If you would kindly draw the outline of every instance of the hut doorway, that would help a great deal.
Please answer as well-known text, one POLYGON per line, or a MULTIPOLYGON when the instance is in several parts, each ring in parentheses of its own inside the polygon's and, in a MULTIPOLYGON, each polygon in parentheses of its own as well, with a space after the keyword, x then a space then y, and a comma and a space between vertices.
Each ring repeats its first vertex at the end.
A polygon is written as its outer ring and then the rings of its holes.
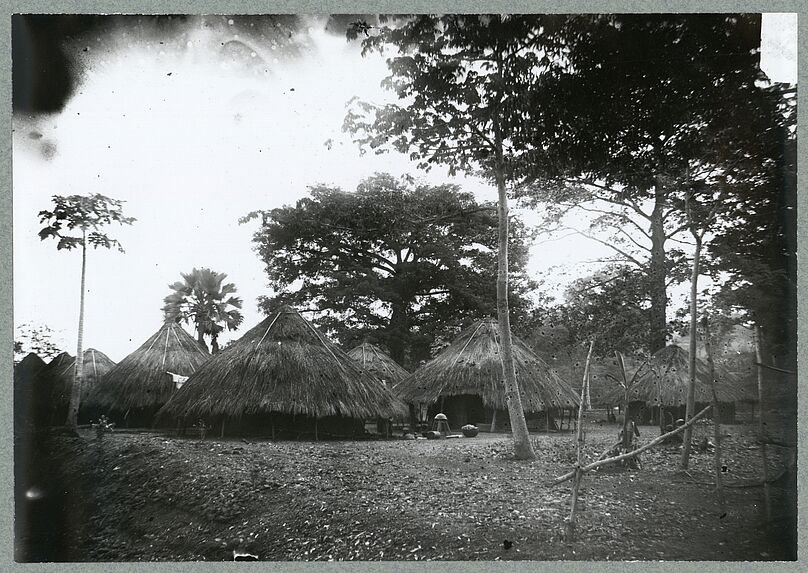
POLYGON ((442 396, 428 408, 428 419, 430 420, 439 413, 444 413, 447 417, 452 430, 457 430, 464 425, 469 424, 478 424, 486 422, 485 411, 483 404, 482 399, 479 395, 461 394, 462 395, 442 396))

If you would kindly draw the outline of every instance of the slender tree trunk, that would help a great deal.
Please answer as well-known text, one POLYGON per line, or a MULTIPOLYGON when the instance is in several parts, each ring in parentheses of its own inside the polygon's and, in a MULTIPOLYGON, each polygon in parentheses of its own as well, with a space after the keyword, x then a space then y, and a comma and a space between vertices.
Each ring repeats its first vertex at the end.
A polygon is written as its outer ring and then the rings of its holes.
POLYGON ((208 347, 204 339, 204 335, 200 328, 198 326, 197 328, 197 339, 200 345, 207 350, 209 348, 208 347))
MULTIPOLYGON (((695 399, 697 352, 697 319, 698 307, 697 298, 698 278, 700 270, 700 261, 702 242, 702 236, 694 231, 693 235, 696 243, 692 268, 691 285, 689 345, 689 358, 688 371, 689 377, 686 406, 685 422, 689 420, 695 413, 695 399)), ((680 469, 688 469, 692 437, 692 425, 684 433, 682 454, 680 462, 680 469)), ((718 414, 714 410, 713 417, 718 414)))
MULTIPOLYGON (((516 459, 535 459, 535 453, 529 439, 529 434, 521 400, 521 396, 515 370, 508 298, 509 293, 508 202, 505 175, 505 165, 502 127, 500 121, 499 110, 495 109, 492 123, 494 139, 494 173, 498 194, 498 263, 497 286, 497 309, 502 361, 507 403, 514 445, 514 452, 516 459)), ((497 71, 501 78, 505 75, 503 55, 497 46, 496 53, 497 71)), ((504 95, 500 90, 497 96, 497 102, 501 105, 504 95)))
POLYGON ((650 351, 652 353, 665 348, 667 340, 667 322, 666 318, 667 298, 667 280, 665 243, 664 212, 665 205, 663 188, 661 179, 657 178, 655 189, 655 202, 651 217, 651 257, 649 265, 651 316, 650 351))
POLYGON ((763 475, 764 499, 765 510, 767 519, 771 519, 771 507, 768 468, 768 460, 766 440, 764 429, 765 423, 763 417, 764 408, 763 393, 763 366, 760 336, 760 328, 756 324, 754 332, 756 362, 758 363, 757 370, 757 384, 759 411, 758 416, 758 436, 760 443, 761 458, 763 475))
POLYGON ((709 323, 705 317, 704 322, 704 345, 711 378, 712 404, 714 427, 714 467, 716 482, 716 489, 721 513, 724 514, 726 505, 723 486, 722 471, 722 461, 721 438, 719 402, 715 386, 716 380, 715 366, 712 354, 711 340, 709 327, 709 323))
POLYGON ((535 454, 530 441, 515 370, 509 312, 508 292, 508 215, 507 194, 502 167, 501 150, 501 142, 498 137, 499 150, 496 171, 498 193, 498 229, 499 245, 497 291, 497 308, 502 361, 505 381, 506 398, 514 443, 514 451, 516 459, 535 459, 535 454))
POLYGON ((75 375, 71 389, 67 417, 65 424, 72 431, 77 433, 77 418, 80 405, 81 387, 83 379, 83 334, 85 303, 86 259, 86 232, 82 231, 82 257, 81 280, 80 305, 75 375))
POLYGON ((218 338, 218 334, 216 333, 212 333, 211 336, 211 354, 216 355, 219 351, 218 338))
POLYGON ((583 465, 583 449, 585 441, 585 435, 583 429, 583 419, 587 401, 586 398, 589 392, 589 368, 594 345, 594 341, 590 341, 589 349, 584 372, 578 413, 575 474, 571 502, 570 514, 566 521, 565 528, 565 536, 567 541, 573 541, 575 533, 575 523, 578 495, 583 474, 582 469, 583 465))

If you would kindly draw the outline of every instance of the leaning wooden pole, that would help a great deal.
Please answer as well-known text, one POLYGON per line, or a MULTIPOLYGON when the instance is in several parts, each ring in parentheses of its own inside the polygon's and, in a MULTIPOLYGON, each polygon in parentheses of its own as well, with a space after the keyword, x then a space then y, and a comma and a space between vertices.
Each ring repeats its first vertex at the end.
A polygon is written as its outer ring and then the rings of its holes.
POLYGON ((577 502, 582 476, 584 438, 583 425, 583 415, 585 408, 585 399, 588 394, 589 374, 589 369, 591 357, 593 349, 594 341, 590 341, 590 344, 585 367, 582 385, 578 417, 576 452, 577 459, 574 472, 575 472, 574 482, 572 494, 570 514, 566 521, 565 534, 567 540, 573 540, 575 533, 575 519, 577 506, 577 502))
MULTIPOLYGON (((605 465, 618 462, 638 455, 643 452, 657 445, 667 439, 686 430, 686 428, 693 424, 698 420, 702 418, 706 413, 712 409, 712 405, 708 405, 683 425, 674 430, 656 438, 647 444, 635 450, 613 457, 596 461, 585 466, 581 469, 584 473, 605 465)), ((575 470, 557 478, 550 483, 550 485, 557 485, 575 477, 575 470)))
POLYGON ((721 514, 725 514, 726 506, 723 486, 722 465, 721 435, 718 398, 716 390, 716 377, 715 366, 712 353, 711 340, 708 320, 705 316, 703 320, 704 334, 704 343, 707 361, 709 367, 712 396, 715 447, 714 454, 714 464, 716 484, 716 490, 721 514))
POLYGON ((768 460, 766 438, 764 431, 764 422, 763 418, 764 412, 763 389, 762 353, 760 339, 760 329, 756 324, 754 332, 756 361, 757 365, 757 386, 759 410, 758 415, 758 434, 760 446, 763 473, 764 493, 764 505, 767 519, 771 519, 771 511, 770 492, 768 474, 768 460))

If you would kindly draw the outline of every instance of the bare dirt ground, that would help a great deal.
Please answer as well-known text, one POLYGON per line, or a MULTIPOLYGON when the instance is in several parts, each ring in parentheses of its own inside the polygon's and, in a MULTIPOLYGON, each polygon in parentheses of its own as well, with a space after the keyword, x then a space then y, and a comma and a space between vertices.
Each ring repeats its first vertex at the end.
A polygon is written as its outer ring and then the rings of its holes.
MULTIPOLYGON (((641 469, 609 468, 584 476, 576 540, 563 539, 564 518, 569 514, 571 482, 551 487, 548 482, 570 470, 575 457, 573 433, 533 435, 539 459, 530 463, 512 460, 510 435, 484 433, 475 438, 437 440, 301 441, 255 441, 179 438, 153 433, 113 433, 99 442, 89 431, 79 439, 52 435, 42 448, 47 470, 34 479, 41 495, 36 499, 18 498, 18 504, 50 504, 45 531, 35 523, 18 534, 18 560, 42 560, 36 548, 62 548, 56 560, 119 561, 232 560, 234 551, 254 554, 261 560, 783 560, 795 559, 795 508, 789 506, 783 480, 771 486, 774 508, 770 520, 763 513, 763 488, 747 486, 761 477, 761 461, 750 426, 725 426, 724 477, 728 487, 726 514, 720 510, 715 493, 712 452, 694 453, 688 474, 678 472, 679 448, 667 445, 643 454, 641 469)), ((618 426, 587 421, 587 452, 590 460, 615 441, 618 426)), ((786 457, 778 448, 770 448, 771 474, 776 476, 784 467, 786 457)), ((642 442, 659 434, 656 428, 642 427, 642 442)), ((696 437, 712 432, 711 426, 697 428, 696 437)))

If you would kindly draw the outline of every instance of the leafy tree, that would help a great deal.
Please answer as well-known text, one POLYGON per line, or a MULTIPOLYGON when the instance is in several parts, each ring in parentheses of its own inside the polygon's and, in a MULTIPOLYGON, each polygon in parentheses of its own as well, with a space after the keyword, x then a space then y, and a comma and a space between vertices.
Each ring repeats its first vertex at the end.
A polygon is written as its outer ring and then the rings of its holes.
POLYGON ((218 273, 206 268, 194 269, 189 273, 181 273, 183 279, 168 286, 173 292, 164 299, 165 305, 163 309, 167 320, 192 322, 195 326, 199 343, 206 348, 205 337, 210 337, 212 354, 219 352, 218 335, 225 329, 235 331, 244 319, 241 313, 242 301, 239 297, 233 296, 237 289, 233 283, 223 283, 228 276, 224 273, 218 273))
POLYGON ((543 48, 542 16, 456 14, 439 16, 419 15, 400 19, 387 26, 384 21, 369 35, 367 26, 353 29, 354 36, 362 28, 367 35, 363 40, 363 50, 390 50, 396 53, 387 60, 391 74, 382 84, 395 93, 400 103, 378 106, 358 101, 346 117, 345 128, 353 133, 360 146, 382 152, 391 148, 407 153, 424 169, 439 164, 446 166, 451 173, 462 171, 480 174, 496 186, 498 192, 499 256, 497 287, 497 304, 508 407, 516 457, 524 460, 535 457, 528 435, 513 360, 508 297, 508 191, 523 184, 529 175, 524 172, 533 165, 523 161, 531 144, 525 136, 533 109, 526 98, 536 81, 536 74, 550 62, 543 48))
POLYGON ((45 359, 58 355, 61 351, 57 344, 53 342, 53 330, 46 325, 36 325, 26 323, 17 327, 17 332, 14 343, 14 348, 15 362, 29 352, 33 352, 45 359))
MULTIPOLYGON (((716 230, 715 236, 706 249, 713 274, 726 273, 727 277, 713 299, 715 305, 737 318, 738 323, 753 323, 760 328, 765 353, 785 358, 782 367, 793 370, 796 366, 797 316, 796 197, 796 139, 790 132, 772 138, 780 143, 765 177, 741 188, 742 194, 733 206, 734 213, 722 227, 716 230)), ((788 132, 792 124, 790 116, 786 116, 782 131, 788 132)))
POLYGON ((747 162, 761 150, 753 133, 766 134, 771 130, 771 92, 759 85, 765 79, 758 65, 760 15, 704 14, 625 14, 567 17, 554 29, 559 63, 532 91, 531 105, 545 110, 543 121, 537 128, 536 139, 543 144, 535 160, 542 163, 547 180, 533 186, 531 195, 557 207, 553 217, 573 206, 590 210, 597 216, 596 224, 615 231, 607 242, 623 260, 633 263, 647 275, 650 286, 652 328, 649 343, 652 352, 666 346, 667 286, 685 275, 671 276, 684 254, 670 248, 669 242, 688 228, 681 207, 682 187, 697 179, 715 177, 715 169, 728 169, 737 161, 747 162))
POLYGON ((87 196, 76 195, 64 196, 53 196, 54 207, 52 211, 44 210, 39 212, 40 222, 47 225, 38 232, 41 240, 51 238, 58 239, 57 250, 71 250, 81 248, 82 257, 80 303, 77 350, 76 370, 70 396, 66 426, 75 432, 77 428, 77 418, 83 374, 83 330, 85 305, 86 257, 88 244, 94 248, 117 248, 120 252, 124 252, 119 242, 111 238, 101 230, 112 222, 127 225, 134 223, 135 219, 124 216, 121 207, 123 202, 98 194, 94 194, 87 196))
MULTIPOLYGON (((428 186, 380 173, 361 181, 354 193, 324 185, 311 187, 310 196, 298 201, 296 205, 250 214, 244 220, 260 216, 263 223, 253 238, 276 295, 258 299, 265 313, 284 303, 314 312, 314 322, 348 346, 369 338, 388 347, 394 360, 411 365, 429 357, 430 350, 464 321, 493 314, 496 286, 493 277, 496 266, 497 224, 494 205, 481 204, 454 185, 428 186)), ((517 300, 516 311, 526 308, 527 300, 522 296, 531 284, 523 272, 528 257, 527 231, 517 219, 510 227, 513 245, 511 294, 517 300)))

